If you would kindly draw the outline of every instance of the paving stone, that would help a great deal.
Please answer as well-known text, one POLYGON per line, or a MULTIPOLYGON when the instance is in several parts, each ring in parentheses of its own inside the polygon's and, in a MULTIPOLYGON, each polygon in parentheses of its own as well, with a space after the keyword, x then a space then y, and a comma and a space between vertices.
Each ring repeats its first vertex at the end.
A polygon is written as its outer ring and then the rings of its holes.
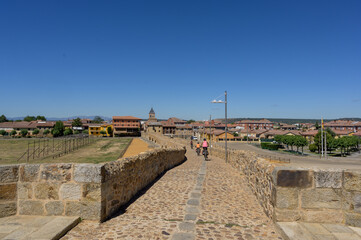
POLYGON ((193 234, 189 233, 175 233, 177 234, 173 235, 172 240, 191 240, 195 239, 195 236, 193 234))
POLYGON ((191 195, 192 198, 200 198, 201 197, 201 193, 196 192, 192 192, 191 195))
POLYGON ((196 224, 187 222, 183 222, 179 224, 179 228, 181 232, 190 232, 194 230, 195 229, 195 225, 196 224))
POLYGON ((322 224, 316 223, 298 223, 303 227, 307 229, 307 230, 313 234, 318 234, 325 235, 330 234, 330 230, 329 232, 322 224))
POLYGON ((189 199, 187 202, 188 205, 197 206, 200 204, 200 203, 199 199, 189 199))
POLYGON ((184 220, 188 221, 191 220, 196 220, 197 219, 197 215, 195 214, 186 214, 184 220))
POLYGON ((361 240, 361 237, 355 234, 351 233, 333 233, 335 236, 337 240, 361 240))
POLYGON ((353 233, 352 229, 350 229, 350 227, 338 224, 323 224, 321 225, 329 231, 329 232, 334 233, 353 233))
POLYGON ((198 213, 201 211, 196 207, 186 207, 185 212, 188 213, 198 213))
POLYGON ((354 232, 360 236, 361 236, 361 228, 357 227, 349 227, 350 229, 354 231, 354 232))
POLYGON ((296 240, 312 240, 314 239, 311 233, 306 230, 300 226, 297 222, 279 222, 281 223, 277 223, 285 234, 285 235, 289 237, 289 239, 296 240))

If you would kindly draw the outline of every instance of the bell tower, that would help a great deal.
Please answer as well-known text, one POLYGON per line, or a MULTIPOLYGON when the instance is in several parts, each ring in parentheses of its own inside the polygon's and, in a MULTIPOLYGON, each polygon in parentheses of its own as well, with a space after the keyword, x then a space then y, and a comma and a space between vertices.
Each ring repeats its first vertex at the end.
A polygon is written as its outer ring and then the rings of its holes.
POLYGON ((157 122, 157 119, 155 117, 155 113, 153 108, 152 107, 149 113, 149 117, 148 121, 151 122, 157 122))

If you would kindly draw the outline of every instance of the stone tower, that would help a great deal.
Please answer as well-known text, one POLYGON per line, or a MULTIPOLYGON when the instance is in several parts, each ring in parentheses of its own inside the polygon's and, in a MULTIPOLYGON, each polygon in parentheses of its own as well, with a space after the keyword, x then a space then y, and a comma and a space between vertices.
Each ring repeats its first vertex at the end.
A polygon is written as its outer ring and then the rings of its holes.
POLYGON ((155 117, 155 113, 153 109, 152 107, 149 113, 149 117, 148 122, 157 122, 157 119, 155 117))

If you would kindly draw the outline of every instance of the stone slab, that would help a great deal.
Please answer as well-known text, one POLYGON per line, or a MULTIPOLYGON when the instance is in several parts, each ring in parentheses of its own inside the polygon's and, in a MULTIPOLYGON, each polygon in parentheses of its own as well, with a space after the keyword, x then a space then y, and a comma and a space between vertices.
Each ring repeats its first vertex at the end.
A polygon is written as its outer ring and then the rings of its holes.
POLYGON ((54 239, 58 239, 64 235, 67 232, 74 227, 80 222, 80 218, 78 217, 58 217, 44 225, 39 229, 31 234, 31 236, 28 240, 41 240, 54 239))
POLYGON ((340 224, 326 224, 314 223, 292 222, 279 222, 275 224, 279 228, 285 240, 300 240, 302 239, 307 240, 311 239, 324 240, 361 240, 361 228, 355 228, 340 224))
POLYGON ((33 216, 13 216, 0 219, 0 239, 5 240, 47 240, 60 239, 63 235, 80 222, 80 217, 55 217, 33 216))
POLYGON ((281 230, 281 233, 285 239, 294 240, 312 240, 314 239, 311 233, 304 229, 296 222, 279 222, 275 225, 281 230))
POLYGON ((188 233, 177 233, 172 236, 172 240, 194 240, 195 238, 194 234, 188 233))
POLYGON ((317 188, 341 188, 342 186, 342 171, 324 171, 320 170, 315 172, 315 184, 317 188))

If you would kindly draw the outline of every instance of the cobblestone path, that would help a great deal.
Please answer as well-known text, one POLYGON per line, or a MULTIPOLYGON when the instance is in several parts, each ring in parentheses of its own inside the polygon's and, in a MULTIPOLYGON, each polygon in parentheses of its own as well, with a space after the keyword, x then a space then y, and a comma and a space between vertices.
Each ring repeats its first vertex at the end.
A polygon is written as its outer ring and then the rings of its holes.
POLYGON ((188 149, 186 162, 170 170, 141 196, 128 207, 125 212, 101 224, 90 221, 83 221, 66 235, 62 240, 85 239, 174 239, 209 239, 281 239, 272 222, 267 218, 258 202, 248 187, 246 181, 237 170, 224 163, 224 160, 212 157, 206 163, 201 156, 196 156, 194 150, 188 149))

